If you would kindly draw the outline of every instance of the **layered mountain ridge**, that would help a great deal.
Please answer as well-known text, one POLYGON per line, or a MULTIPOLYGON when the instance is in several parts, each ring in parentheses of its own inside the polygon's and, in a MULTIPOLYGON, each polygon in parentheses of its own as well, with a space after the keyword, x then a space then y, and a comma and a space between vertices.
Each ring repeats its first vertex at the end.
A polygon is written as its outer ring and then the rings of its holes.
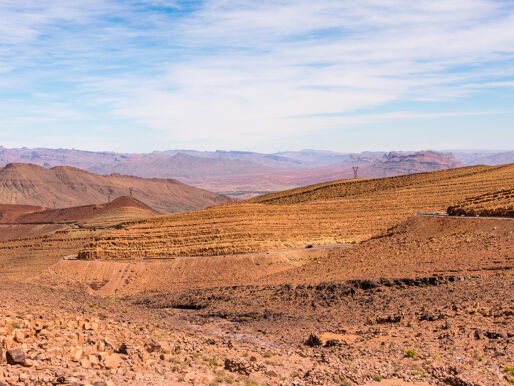
POLYGON ((169 213, 194 210, 232 201, 227 197, 221 196, 202 189, 192 187, 173 179, 148 179, 117 174, 105 175, 100 175, 69 166, 60 166, 48 169, 39 165, 19 163, 10 163, 0 170, 0 202, 4 204, 32 205, 50 208, 62 208, 108 202, 117 197, 124 196, 133 196, 145 204, 158 211, 169 213))
POLYGON ((247 198, 263 193, 293 188, 308 184, 313 184, 332 179, 354 178, 352 167, 359 166, 358 177, 375 178, 429 171, 480 164, 494 165, 514 162, 514 151, 474 151, 447 153, 431 151, 407 152, 379 152, 341 153, 329 151, 307 149, 298 151, 287 151, 270 154, 240 151, 211 151, 177 150, 156 151, 144 154, 84 151, 72 149, 55 149, 35 148, 6 149, 0 146, 0 166, 15 162, 27 162, 50 168, 64 165, 78 168, 102 175, 109 175, 115 173, 146 178, 173 178, 190 185, 239 198, 247 198))

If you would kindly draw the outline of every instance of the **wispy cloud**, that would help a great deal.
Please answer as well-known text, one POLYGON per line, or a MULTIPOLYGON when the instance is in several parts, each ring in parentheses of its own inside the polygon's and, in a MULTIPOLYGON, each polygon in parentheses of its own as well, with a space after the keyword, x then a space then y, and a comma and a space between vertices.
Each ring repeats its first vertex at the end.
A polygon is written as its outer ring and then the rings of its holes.
POLYGON ((141 1, 89 0, 76 3, 59 0, 26 0, 21 2, 3 1, 0 6, 0 55, 0 96, 5 102, 0 112, 14 111, 13 106, 29 105, 28 114, 17 118, 9 114, 9 125, 46 124, 54 120, 70 123, 104 120, 120 127, 115 128, 121 135, 125 121, 150 132, 156 147, 161 147, 163 138, 173 144, 195 144, 202 147, 248 147, 248 140, 255 148, 264 148, 270 140, 285 141, 299 135, 345 129, 371 122, 389 123, 395 120, 458 116, 498 112, 470 104, 468 112, 459 107, 452 111, 424 111, 423 103, 466 101, 485 89, 510 87, 514 78, 514 5, 503 0, 422 0, 413 2, 365 0, 360 1, 330 0, 316 2, 304 0, 260 1, 141 1), (402 104, 414 102, 421 111, 406 111, 402 104))

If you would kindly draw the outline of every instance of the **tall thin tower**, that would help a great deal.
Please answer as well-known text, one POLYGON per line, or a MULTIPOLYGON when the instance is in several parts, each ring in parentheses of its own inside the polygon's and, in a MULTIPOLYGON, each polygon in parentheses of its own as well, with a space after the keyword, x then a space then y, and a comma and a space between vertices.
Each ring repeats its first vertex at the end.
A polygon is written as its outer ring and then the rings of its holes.
POLYGON ((354 179, 357 179, 358 177, 357 178, 358 174, 358 166, 354 166, 352 167, 354 174, 354 179))

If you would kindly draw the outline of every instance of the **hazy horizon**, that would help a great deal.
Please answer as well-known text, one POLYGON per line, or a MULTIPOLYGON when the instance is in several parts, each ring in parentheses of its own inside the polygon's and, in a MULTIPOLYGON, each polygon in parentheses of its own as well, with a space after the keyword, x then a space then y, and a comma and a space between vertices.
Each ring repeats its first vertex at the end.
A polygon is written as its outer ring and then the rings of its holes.
POLYGON ((13 150, 18 149, 37 150, 35 149, 58 150, 69 150, 85 152, 92 152, 122 154, 146 154, 168 152, 176 151, 177 152, 194 152, 209 153, 224 152, 228 153, 233 152, 251 153, 272 154, 291 152, 325 152, 341 154, 381 153, 400 152, 407 153, 411 153, 428 151, 432 151, 440 153, 452 153, 456 152, 465 153, 501 153, 514 151, 514 149, 435 149, 431 148, 407 149, 378 149, 376 150, 368 149, 360 151, 341 151, 318 148, 283 149, 273 152, 248 151, 237 149, 208 149, 204 150, 191 148, 187 149, 183 148, 156 149, 148 151, 133 152, 129 152, 110 150, 94 150, 86 148, 72 148, 40 147, 31 147, 25 146, 11 147, 0 144, 0 149, 13 150))

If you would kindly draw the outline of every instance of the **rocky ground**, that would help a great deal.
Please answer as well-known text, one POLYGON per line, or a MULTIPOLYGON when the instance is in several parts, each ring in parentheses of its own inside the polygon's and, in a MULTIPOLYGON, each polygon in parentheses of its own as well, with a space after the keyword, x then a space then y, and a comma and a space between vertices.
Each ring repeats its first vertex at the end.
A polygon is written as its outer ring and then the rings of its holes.
MULTIPOLYGON (((56 287, 50 281, 0 281, 0 384, 155 385, 181 384, 304 385, 368 385, 506 385, 514 382, 514 267, 513 263, 514 223, 509 220, 465 220, 448 224, 442 222, 461 220, 418 219, 399 226, 383 236, 349 249, 327 250, 326 256, 317 256, 304 263, 260 277, 258 284, 238 273, 231 284, 198 281, 198 275, 190 286, 153 287, 152 291, 123 292, 123 297, 85 292, 83 286, 74 286, 71 275, 67 286, 56 287)), ((169 281, 175 280, 170 270, 169 281)))
MULTIPOLYGON (((377 283, 370 282, 330 283, 314 286, 258 286, 192 291, 177 297, 156 296, 145 300, 156 308, 171 307, 184 320, 214 331, 252 341, 266 342, 271 347, 300 347, 303 354, 324 365, 331 376, 349 380, 353 384, 361 384, 380 379, 402 379, 406 381, 424 381, 433 384, 468 385, 488 385, 505 384, 512 376, 506 369, 512 366, 514 358, 514 312, 512 291, 514 280, 511 271, 479 276, 434 278, 377 283)), ((322 368, 316 367, 300 372, 308 384, 323 384, 326 380, 322 368)))
POLYGON ((512 299, 513 272, 439 281, 424 285, 422 281, 390 286, 370 287, 362 283, 350 287, 340 284, 318 286, 237 288, 223 298, 214 290, 201 296, 212 299, 193 310, 182 304, 167 303, 167 297, 118 299, 92 296, 70 291, 7 283, 0 285, 0 294, 4 300, 0 309, 0 341, 2 356, 0 367, 0 384, 190 384, 299 384, 367 384, 387 381, 447 385, 502 385, 512 381, 514 311, 512 299), (260 301, 274 298, 275 307, 260 301))
MULTIPOLYGON (((263 347, 209 334, 203 334, 179 327, 164 311, 154 310, 114 299, 93 297, 71 291, 55 290, 27 285, 1 283, 0 292, 4 301, 0 309, 0 384, 18 385, 33 384, 49 385, 62 384, 93 385, 141 384, 158 385, 187 383, 192 384, 285 384, 290 377, 282 378, 268 359, 268 350, 263 347)), ((292 358, 287 368, 308 368, 308 360, 290 349, 287 355, 292 358)))

